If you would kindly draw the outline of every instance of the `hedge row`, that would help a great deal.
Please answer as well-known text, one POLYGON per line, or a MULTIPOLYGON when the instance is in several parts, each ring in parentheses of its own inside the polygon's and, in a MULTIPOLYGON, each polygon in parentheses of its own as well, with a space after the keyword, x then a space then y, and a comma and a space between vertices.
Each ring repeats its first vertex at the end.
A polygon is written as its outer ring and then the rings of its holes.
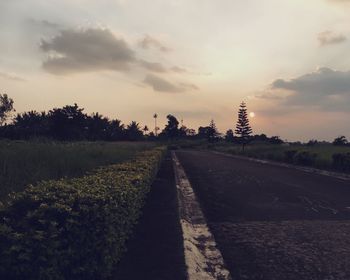
POLYGON ((120 164, 103 167, 81 178, 42 182, 35 186, 30 186, 23 192, 12 195, 10 202, 0 207, 0 279, 104 279, 110 276, 111 272, 125 250, 125 243, 138 219, 142 207, 165 150, 160 148, 149 151, 143 152, 132 161, 120 164))
MULTIPOLYGON (((295 150, 289 150, 284 153, 285 157, 284 160, 290 163, 294 163, 307 166, 315 166, 317 163, 317 154, 306 151, 299 152, 295 150)), ((342 172, 350 172, 350 153, 334 153, 332 156, 332 160, 326 163, 329 163, 323 167, 325 167, 329 169, 331 169, 342 172)))

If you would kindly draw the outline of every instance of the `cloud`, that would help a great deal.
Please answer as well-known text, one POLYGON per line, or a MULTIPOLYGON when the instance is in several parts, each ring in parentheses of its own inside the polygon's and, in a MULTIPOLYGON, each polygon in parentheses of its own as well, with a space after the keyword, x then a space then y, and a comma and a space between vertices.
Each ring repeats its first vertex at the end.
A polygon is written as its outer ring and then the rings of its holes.
POLYGON ((350 0, 328 0, 329 2, 338 3, 350 3, 350 0))
POLYGON ((15 74, 3 72, 0 72, 0 77, 4 79, 16 81, 27 81, 24 78, 20 77, 15 74))
POLYGON ((335 44, 339 44, 344 42, 348 39, 343 35, 341 34, 337 34, 331 31, 325 31, 320 33, 319 33, 317 38, 321 46, 331 45, 335 44))
POLYGON ((276 94, 276 92, 269 90, 264 90, 266 91, 262 91, 262 92, 255 95, 253 96, 257 98, 271 100, 276 99, 276 100, 284 98, 280 95, 276 94))
POLYGON ((184 68, 182 68, 177 66, 173 66, 172 68, 171 66, 171 70, 174 72, 179 73, 185 73, 188 71, 184 68))
POLYGON ((291 94, 283 97, 283 103, 286 105, 292 105, 304 107, 305 106, 310 106, 317 107, 323 110, 336 111, 350 111, 350 71, 339 71, 324 67, 325 68, 320 68, 316 71, 290 80, 278 79, 273 82, 271 86, 271 90, 279 91, 282 90, 287 91, 291 94))
POLYGON ((32 19, 27 20, 28 23, 34 26, 42 27, 52 29, 57 29, 61 28, 61 25, 58 24, 47 20, 39 20, 31 18, 32 19))
POLYGON ((157 49, 163 52, 167 52, 171 51, 171 49, 167 47, 158 40, 153 37, 149 36, 150 35, 145 35, 145 37, 139 42, 139 46, 144 49, 156 48, 157 49))
MULTIPOLYGON (((146 70, 145 77, 143 84, 151 86, 155 91, 164 92, 183 92, 193 90, 198 90, 197 86, 191 83, 184 82, 180 83, 173 83, 161 77, 151 74, 153 72, 162 74, 172 72, 183 73, 187 70, 176 66, 169 68, 158 62, 151 62, 143 59, 139 59, 136 52, 130 48, 127 42, 121 38, 117 38, 109 29, 90 28, 77 30, 66 29, 61 31, 50 39, 41 39, 40 49, 49 55, 42 65, 43 69, 50 73, 57 75, 65 75, 73 73, 102 71, 107 70, 125 72, 137 68, 142 68, 146 70)), ((149 39, 146 44, 151 44, 149 39)), ((150 41, 154 44, 154 41, 150 41)))
POLYGON ((150 71, 154 72, 163 73, 167 72, 167 69, 160 63, 149 62, 144 60, 140 60, 139 62, 141 66, 150 71))
POLYGON ((195 90, 199 90, 199 87, 194 84, 190 83, 186 83, 182 82, 183 83, 179 83, 180 86, 186 89, 195 90))
POLYGON ((144 80, 144 83, 149 85, 155 90, 153 91, 164 92, 175 93, 184 92, 190 90, 194 90, 199 88, 192 84, 183 83, 175 84, 174 84, 158 76, 151 74, 147 74, 144 80))
POLYGON ((116 38, 109 29, 86 29, 84 30, 64 30, 50 40, 42 40, 40 46, 41 50, 49 54, 47 60, 43 62, 43 68, 47 71, 54 74, 65 74, 77 72, 106 70, 125 71, 129 70, 131 64, 136 61, 134 52, 123 39, 116 38))

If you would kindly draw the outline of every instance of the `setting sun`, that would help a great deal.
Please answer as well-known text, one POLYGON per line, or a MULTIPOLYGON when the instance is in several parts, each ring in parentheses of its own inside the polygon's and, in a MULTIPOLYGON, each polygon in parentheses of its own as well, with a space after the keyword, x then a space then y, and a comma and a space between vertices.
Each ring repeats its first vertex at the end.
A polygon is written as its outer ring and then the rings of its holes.
POLYGON ((253 112, 250 112, 249 115, 252 119, 253 118, 257 115, 253 112))

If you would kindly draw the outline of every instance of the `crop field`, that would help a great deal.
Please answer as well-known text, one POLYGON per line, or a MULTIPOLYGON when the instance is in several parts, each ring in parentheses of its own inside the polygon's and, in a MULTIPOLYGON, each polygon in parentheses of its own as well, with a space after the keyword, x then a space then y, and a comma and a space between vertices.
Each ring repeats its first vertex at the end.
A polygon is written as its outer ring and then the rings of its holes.
POLYGON ((111 164, 122 162, 131 158, 138 152, 153 147, 153 143, 141 142, 136 143, 130 142, 120 142, 116 143, 102 142, 73 142, 68 143, 48 142, 2 141, 0 141, 0 199, 4 199, 8 193, 20 191, 24 190, 29 184, 34 184, 43 180, 57 179, 65 177, 70 178, 80 176, 96 167, 111 164))
POLYGON ((278 145, 268 144, 256 144, 246 145, 244 152, 241 146, 227 143, 220 143, 212 146, 211 148, 217 151, 239 155, 242 155, 256 158, 273 160, 286 162, 301 165, 311 166, 322 169, 335 169, 339 171, 350 171, 348 166, 336 166, 334 163, 333 155, 338 154, 345 155, 350 152, 350 146, 336 146, 329 144, 319 144, 314 146, 287 144, 278 145))

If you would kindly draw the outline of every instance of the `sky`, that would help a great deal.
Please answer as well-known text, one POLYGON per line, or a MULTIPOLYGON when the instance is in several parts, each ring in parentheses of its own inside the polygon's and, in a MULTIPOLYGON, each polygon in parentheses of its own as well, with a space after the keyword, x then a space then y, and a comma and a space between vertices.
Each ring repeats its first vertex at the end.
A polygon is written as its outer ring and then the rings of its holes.
POLYGON ((6 93, 14 99, 16 112, 32 110, 40 111, 75 103, 84 108, 87 113, 98 112, 111 118, 117 118, 127 123, 133 120, 153 128, 153 114, 157 112, 161 128, 165 123, 167 114, 173 114, 188 127, 196 129, 209 124, 213 118, 221 132, 234 128, 240 101, 246 101, 249 112, 255 112, 255 117, 250 119, 254 132, 280 136, 284 139, 305 141, 310 139, 331 140, 340 135, 350 136, 350 0, 100 0, 0 0, 0 93, 6 93))

